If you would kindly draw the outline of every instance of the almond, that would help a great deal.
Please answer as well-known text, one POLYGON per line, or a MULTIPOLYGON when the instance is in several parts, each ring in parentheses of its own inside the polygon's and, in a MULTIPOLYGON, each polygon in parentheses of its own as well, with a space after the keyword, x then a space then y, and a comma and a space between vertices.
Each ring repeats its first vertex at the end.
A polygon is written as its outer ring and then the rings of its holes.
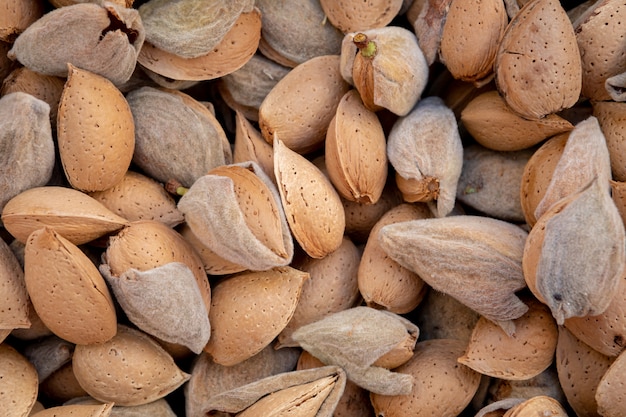
POLYGON ((63 403, 72 399, 89 395, 79 384, 74 374, 72 363, 69 362, 53 373, 40 384, 41 393, 52 400, 58 403, 63 403))
POLYGON ((595 396, 598 406, 598 413, 605 417, 614 417, 623 416, 626 411, 626 394, 623 389, 623 376, 626 369, 626 355, 620 354, 613 362, 602 377, 598 385, 595 396))
POLYGON ((0 298, 2 307, 0 310, 0 329, 11 331, 16 328, 28 328, 32 325, 29 316, 29 298, 24 280, 24 272, 20 264, 8 245, 4 241, 0 239, 0 298))
POLYGON ((364 4, 359 1, 342 0, 338 1, 321 0, 321 5, 330 22, 344 33, 352 32, 387 26, 400 11, 403 4, 402 0, 398 0, 386 1, 382 0, 372 1, 364 4))
POLYGON ((502 417, 531 417, 542 414, 557 417, 567 417, 567 412, 559 402, 553 398, 546 396, 537 396, 526 400, 508 410, 502 417))
POLYGON ((24 417, 28 416, 35 403, 38 393, 38 378, 37 373, 33 365, 20 353, 16 349, 3 342, 0 346, 0 401, 3 405, 3 412, 8 416, 24 417))
POLYGON ((0 20, 0 40, 11 44, 17 36, 44 14, 44 5, 40 2, 36 0, 28 0, 26 1, 14 2, 6 3, 3 8, 4 12, 0 20))
POLYGON ((65 405, 52 407, 36 413, 32 416, 45 417, 71 416, 74 417, 108 417, 112 415, 113 403, 108 401, 107 403, 94 405, 65 405))
POLYGON ((262 135, 242 113, 237 111, 235 117, 236 129, 236 133, 233 152, 233 163, 242 163, 248 161, 256 162, 267 176, 275 182, 273 162, 273 147, 263 139, 262 135))
POLYGON ((626 151, 626 145, 623 139, 626 128, 626 119, 623 115, 626 108, 626 103, 606 101, 604 102, 593 102, 593 115, 597 118, 606 141, 606 145, 608 149, 611 165, 611 170, 614 181, 626 181, 626 158, 623 156, 626 151))

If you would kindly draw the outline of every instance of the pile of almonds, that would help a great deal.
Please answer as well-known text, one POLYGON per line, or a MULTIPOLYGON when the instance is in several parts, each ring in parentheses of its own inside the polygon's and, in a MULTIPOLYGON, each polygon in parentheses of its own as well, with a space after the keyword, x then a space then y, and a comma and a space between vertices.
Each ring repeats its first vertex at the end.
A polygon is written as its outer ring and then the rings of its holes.
POLYGON ((626 48, 626 3, 615 0, 560 2, 556 0, 290 0, 0 0, 0 416, 148 417, 265 416, 339 417, 468 416, 485 417, 582 416, 622 417, 626 415, 626 48))

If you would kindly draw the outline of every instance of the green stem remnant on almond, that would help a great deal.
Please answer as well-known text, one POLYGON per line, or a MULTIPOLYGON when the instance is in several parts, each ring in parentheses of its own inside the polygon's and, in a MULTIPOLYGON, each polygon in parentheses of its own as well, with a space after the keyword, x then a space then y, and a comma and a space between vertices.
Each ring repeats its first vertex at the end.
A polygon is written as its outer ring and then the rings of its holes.
POLYGON ((179 181, 174 179, 169 179, 165 184, 165 188, 167 192, 173 195, 179 196, 183 196, 188 190, 188 188, 183 186, 179 181))
POLYGON ((363 33, 357 33, 353 38, 354 43, 360 51, 363 57, 368 58, 372 58, 376 55, 377 49, 376 43, 372 41, 363 33))

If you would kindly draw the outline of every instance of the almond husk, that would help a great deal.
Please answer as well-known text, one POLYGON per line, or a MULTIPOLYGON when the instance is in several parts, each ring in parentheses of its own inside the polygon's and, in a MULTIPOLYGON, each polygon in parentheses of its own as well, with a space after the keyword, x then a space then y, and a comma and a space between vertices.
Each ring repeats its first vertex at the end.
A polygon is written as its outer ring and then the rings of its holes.
POLYGON ((0 344, 0 401, 3 405, 3 413, 8 416, 24 417, 28 416, 35 403, 38 393, 38 379, 36 370, 26 357, 21 354, 14 348, 6 343, 0 344))
POLYGON ((236 111, 235 116, 236 129, 234 146, 233 147, 233 163, 242 163, 247 161, 251 161, 257 163, 266 175, 273 181, 275 181, 274 172, 273 151, 273 147, 263 139, 262 135, 240 111, 236 111))
POLYGON ((32 325, 29 316, 29 297, 24 280, 24 272, 16 257, 4 240, 0 239, 0 303, 3 307, 0 310, 0 329, 11 331, 16 328, 28 328, 32 325))
POLYGON ((447 14, 451 5, 452 0, 421 0, 419 1, 414 1, 406 14, 409 21, 412 26, 417 37, 420 48, 423 52, 427 62, 428 66, 432 65, 438 57, 440 48, 442 34, 447 14))
POLYGON ((127 171, 119 183, 107 190, 89 193, 90 196, 118 215, 126 219, 130 222, 140 220, 157 220, 171 227, 176 226, 184 221, 183 214, 176 208, 176 203, 170 194, 165 190, 164 186, 151 178, 134 171, 127 171))
POLYGON ((391 396, 372 393, 370 397, 377 416, 391 416, 404 417, 421 415, 454 416, 459 415, 470 403, 479 386, 480 380, 480 374, 465 366, 457 363, 457 358, 461 356, 465 347, 465 343, 459 340, 447 339, 436 339, 416 343, 415 348, 415 354, 407 363, 395 369, 396 372, 411 376, 414 382, 412 390, 406 395, 397 395, 391 396))
POLYGON ((15 39, 21 33, 44 14, 44 4, 39 0, 24 0, 26 1, 8 2, 4 4, 2 16, 0 18, 0 41, 5 42, 12 43, 15 39))
POLYGON ((525 380, 535 377, 548 368, 552 363, 557 343, 558 332, 556 324, 551 316, 548 307, 533 299, 527 302, 529 309, 523 316, 514 320, 515 328, 515 333, 509 336, 498 326, 484 317, 478 320, 464 355, 458 359, 459 363, 463 364, 484 375, 507 380, 525 380))
POLYGON ((490 378, 487 397, 489 402, 510 399, 528 399, 540 395, 547 395, 557 400, 562 404, 567 404, 567 400, 560 384, 558 374, 555 366, 551 366, 536 376, 525 380, 507 380, 496 378, 490 378))
POLYGON ((550 137, 573 129, 573 125, 568 121, 555 114, 550 114, 538 120, 529 120, 522 117, 512 111, 497 91, 489 91, 479 95, 467 104, 460 114, 463 125, 476 141, 487 148, 499 151, 514 151, 529 148, 550 137))
POLYGON ((578 339, 563 326, 560 327, 555 360, 560 383, 569 404, 578 416, 584 416, 593 417, 598 416, 598 406, 595 396, 600 380, 606 372, 613 360, 589 347, 578 339))
POLYGON ((107 417, 111 416, 113 405, 112 401, 107 403, 94 405, 83 405, 79 404, 73 405, 65 405, 52 407, 36 413, 31 416, 44 417, 60 417, 64 416, 81 417, 107 417))
POLYGON ((357 282, 357 273, 360 257, 360 252, 353 242, 344 236, 342 243, 338 249, 321 259, 306 257, 302 260, 292 262, 293 267, 310 275, 310 279, 304 282, 297 306, 291 319, 279 335, 277 347, 292 346, 299 346, 290 335, 300 327, 319 320, 327 315, 353 307, 360 300, 357 282))
POLYGON ((216 46, 203 55, 187 58, 159 48, 153 44, 149 40, 144 43, 137 58, 137 62, 145 68, 159 75, 173 80, 202 81, 215 79, 231 73, 239 69, 249 61, 257 49, 261 35, 261 18, 259 10, 255 8, 248 12, 241 13, 233 25, 216 46))
POLYGON ((386 182, 388 169, 386 151, 386 140, 382 125, 375 113, 365 107, 356 90, 350 90, 343 97, 338 105, 336 114, 331 121, 326 135, 325 146, 326 166, 329 178, 342 198, 368 204, 376 203, 380 197, 386 182))
POLYGON ((6 230, 18 240, 25 243, 30 233, 44 226, 53 229, 69 241, 77 245, 89 242, 95 239, 116 231, 128 225, 128 220, 116 215, 97 201, 86 194, 74 189, 55 186, 47 186, 45 187, 34 187, 19 194, 10 200, 5 206, 2 212, 2 221, 6 230))
POLYGON ((598 385, 595 396, 598 406, 598 413, 605 417, 616 417, 623 416, 626 412, 626 394, 623 389, 623 377, 626 370, 626 354, 622 353, 615 359, 602 377, 598 385))
POLYGON ((341 99, 350 87, 343 79, 339 71, 340 56, 336 55, 325 55, 312 58, 299 65, 282 78, 266 96, 259 109, 259 125, 264 139, 269 143, 273 143, 276 134, 287 147, 296 152, 304 154, 322 147, 329 125, 335 113, 341 99), (304 84, 302 80, 307 80, 304 84))
POLYGON ((72 343, 83 344, 102 343, 112 338, 116 331, 116 314, 113 299, 103 278, 94 264, 78 247, 50 228, 44 227, 31 233, 26 244, 25 253, 24 278, 29 295, 37 313, 46 326, 56 335, 72 343))
POLYGON ((464 1, 452 1, 443 26, 439 54, 441 61, 455 78, 474 83, 479 87, 493 79, 493 67, 500 40, 508 23, 508 18, 504 4, 502 0, 468 0, 464 1))
POLYGON ((182 385, 189 379, 190 375, 180 370, 174 362, 171 356, 158 345, 159 344, 142 332, 119 324, 116 336, 104 343, 76 346, 72 361, 74 373, 81 386, 94 398, 104 402, 113 402, 118 405, 128 406, 146 404, 164 397, 182 385), (104 384, 103 381, 112 381, 104 384))
POLYGON ((106 190, 118 184, 130 166, 135 146, 135 132, 133 118, 129 105, 121 92, 106 78, 68 64, 68 77, 59 102, 57 129, 59 152, 64 171, 69 182, 73 188, 87 192, 106 190), (87 118, 90 122, 84 123, 87 118))
POLYGON ((383 215, 372 229, 362 254, 358 269, 358 288, 366 304, 371 307, 388 310, 398 314, 405 314, 416 308, 423 298, 427 289, 425 282, 416 274, 412 271, 403 267, 387 255, 380 245, 379 238, 380 229, 386 225, 406 221, 433 217, 427 206, 423 204, 412 204, 404 203, 393 208, 383 215))
POLYGON ((326 176, 312 163, 304 157, 292 150, 277 137, 274 141, 274 171, 282 204, 293 236, 308 255, 314 258, 322 258, 335 250, 341 245, 345 228, 345 215, 340 197, 326 176))
POLYGON ((207 274, 214 275, 225 275, 245 271, 247 267, 230 262, 219 256, 197 238, 189 226, 185 223, 178 230, 181 235, 191 246, 196 252, 200 258, 207 274))
POLYGON ((211 336, 205 349, 213 358, 216 363, 226 366, 236 365, 258 353, 270 343, 285 327, 293 315, 305 281, 309 278, 309 274, 290 267, 279 267, 267 271, 245 272, 226 279, 214 287, 209 314, 211 326, 211 336))
POLYGON ((395 261, 418 274, 426 283, 436 290, 444 292, 502 327, 508 335, 514 333, 514 320, 525 314, 528 308, 514 293, 527 286, 522 271, 522 256, 527 236, 526 232, 513 224, 491 218, 466 215, 460 215, 443 218, 414 220, 387 225, 381 229, 379 238, 382 248, 395 261))
POLYGON ((623 154, 626 153, 626 145, 623 139, 626 131, 626 118, 623 117, 626 110, 626 103, 605 101, 606 102, 593 102, 593 115, 597 118, 606 141, 611 164, 611 172, 614 180, 619 181, 626 181, 626 159, 623 154))
POLYGON ((34 341, 27 345, 22 351, 25 356, 35 367, 38 377, 40 383, 66 364, 70 362, 74 349, 74 344, 55 335, 52 335, 47 337, 34 341))
POLYGON ((515 16, 508 25, 500 43, 495 63, 496 82, 498 90, 512 110, 527 119, 537 120, 547 115, 573 106, 578 100, 580 94, 582 76, 581 59, 573 27, 564 9, 557 0, 540 0, 528 2, 515 16))
POLYGON ((372 1, 365 4, 357 0, 343 0, 339 1, 321 0, 320 2, 325 14, 332 25, 338 28, 344 33, 359 31, 387 26, 400 11, 403 4, 403 0, 382 0, 372 1))
POLYGON ((8 55, 32 70, 43 74, 63 77, 67 76, 68 63, 107 78, 117 86, 129 80, 135 68, 138 54, 144 42, 145 32, 139 14, 135 9, 122 7, 110 2, 100 4, 86 3, 77 4, 52 10, 30 25, 15 41, 8 55))

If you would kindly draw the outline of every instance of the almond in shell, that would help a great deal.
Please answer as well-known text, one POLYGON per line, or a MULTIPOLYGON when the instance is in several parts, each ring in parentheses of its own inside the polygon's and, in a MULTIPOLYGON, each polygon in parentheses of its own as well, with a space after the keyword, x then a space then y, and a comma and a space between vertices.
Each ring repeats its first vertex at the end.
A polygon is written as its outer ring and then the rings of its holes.
POLYGON ((60 99, 57 128, 59 151, 65 174, 73 188, 88 192, 105 190, 119 184, 130 165, 135 147, 135 132, 133 118, 129 105, 121 92, 107 79, 101 76, 68 64, 68 77, 60 99))
POLYGON ((29 298, 24 280, 24 272, 20 264, 8 245, 4 241, 0 239, 0 298, 2 307, 0 310, 0 329, 10 331, 16 328, 28 328, 32 325, 29 316, 29 298))
POLYGON ((237 111, 235 115, 236 130, 233 151, 233 163, 242 163, 248 161, 256 162, 267 176, 273 181, 275 181, 274 173, 273 152, 273 147, 263 139, 262 135, 242 113, 237 111))
POLYGON ((11 1, 3 3, 3 12, 0 18, 0 41, 5 42, 12 43, 18 35, 24 31, 29 26, 44 14, 44 6, 42 2, 38 0, 27 0, 25 1, 11 1))
POLYGON ((39 390, 37 373, 35 367, 30 363, 26 357, 11 346, 3 342, 0 346, 0 401, 3 405, 3 413, 8 416, 27 417, 31 411, 37 399, 39 390))
POLYGON ((55 406, 36 413, 32 416, 45 417, 71 416, 73 417, 108 417, 112 415, 113 406, 113 402, 107 402, 103 404, 99 403, 96 405, 87 405, 79 404, 55 406))
POLYGON ((508 410, 502 417, 533 417, 539 415, 547 415, 557 417, 567 417, 568 415, 563 406, 555 399, 548 396, 537 396, 526 400, 521 403, 516 405, 508 410))
POLYGON ((623 114, 626 110, 626 103, 620 102, 603 101, 601 102, 593 102, 593 115, 597 118, 606 141, 607 146, 611 163, 611 170, 614 181, 626 181, 626 159, 624 155, 626 151, 626 141, 624 141, 626 130, 626 119, 623 114))
POLYGON ((162 398, 176 389, 189 380, 190 375, 179 369, 170 355, 158 345, 159 344, 142 332, 119 324, 116 336, 104 343, 76 346, 72 361, 74 373, 81 386, 94 398, 104 402, 113 402, 118 405, 128 406, 146 404, 162 398))
POLYGON ((113 337, 116 331, 116 314, 113 299, 103 278, 94 264, 78 247, 50 228, 44 227, 33 232, 27 240, 25 254, 25 282, 31 300, 39 316, 49 329, 58 336, 73 343, 80 344, 102 343, 113 337))
POLYGON ((615 359, 601 379, 598 385, 595 396, 598 406, 598 413, 605 417, 616 417, 623 416, 626 412, 626 393, 624 390, 623 376, 626 371, 626 354, 622 353, 615 359))
POLYGON ((74 189, 55 186, 48 186, 44 187, 35 187, 25 191, 12 198, 5 206, 2 212, 2 221, 6 229, 19 241, 25 243, 31 233, 36 230, 45 226, 53 229, 69 241, 77 245, 89 242, 95 239, 116 231, 128 225, 128 221, 112 212, 96 200, 84 193, 74 189))
POLYGON ((58 403, 64 403, 74 398, 87 396, 89 395, 79 384, 74 374, 73 369, 72 362, 70 361, 41 382, 40 387, 41 393, 52 400, 58 403))
POLYGON ((387 26, 400 11, 403 4, 403 0, 395 0, 389 1, 383 0, 371 1, 365 4, 359 1, 344 0, 340 1, 321 0, 321 5, 326 15, 331 23, 345 33, 387 26))

